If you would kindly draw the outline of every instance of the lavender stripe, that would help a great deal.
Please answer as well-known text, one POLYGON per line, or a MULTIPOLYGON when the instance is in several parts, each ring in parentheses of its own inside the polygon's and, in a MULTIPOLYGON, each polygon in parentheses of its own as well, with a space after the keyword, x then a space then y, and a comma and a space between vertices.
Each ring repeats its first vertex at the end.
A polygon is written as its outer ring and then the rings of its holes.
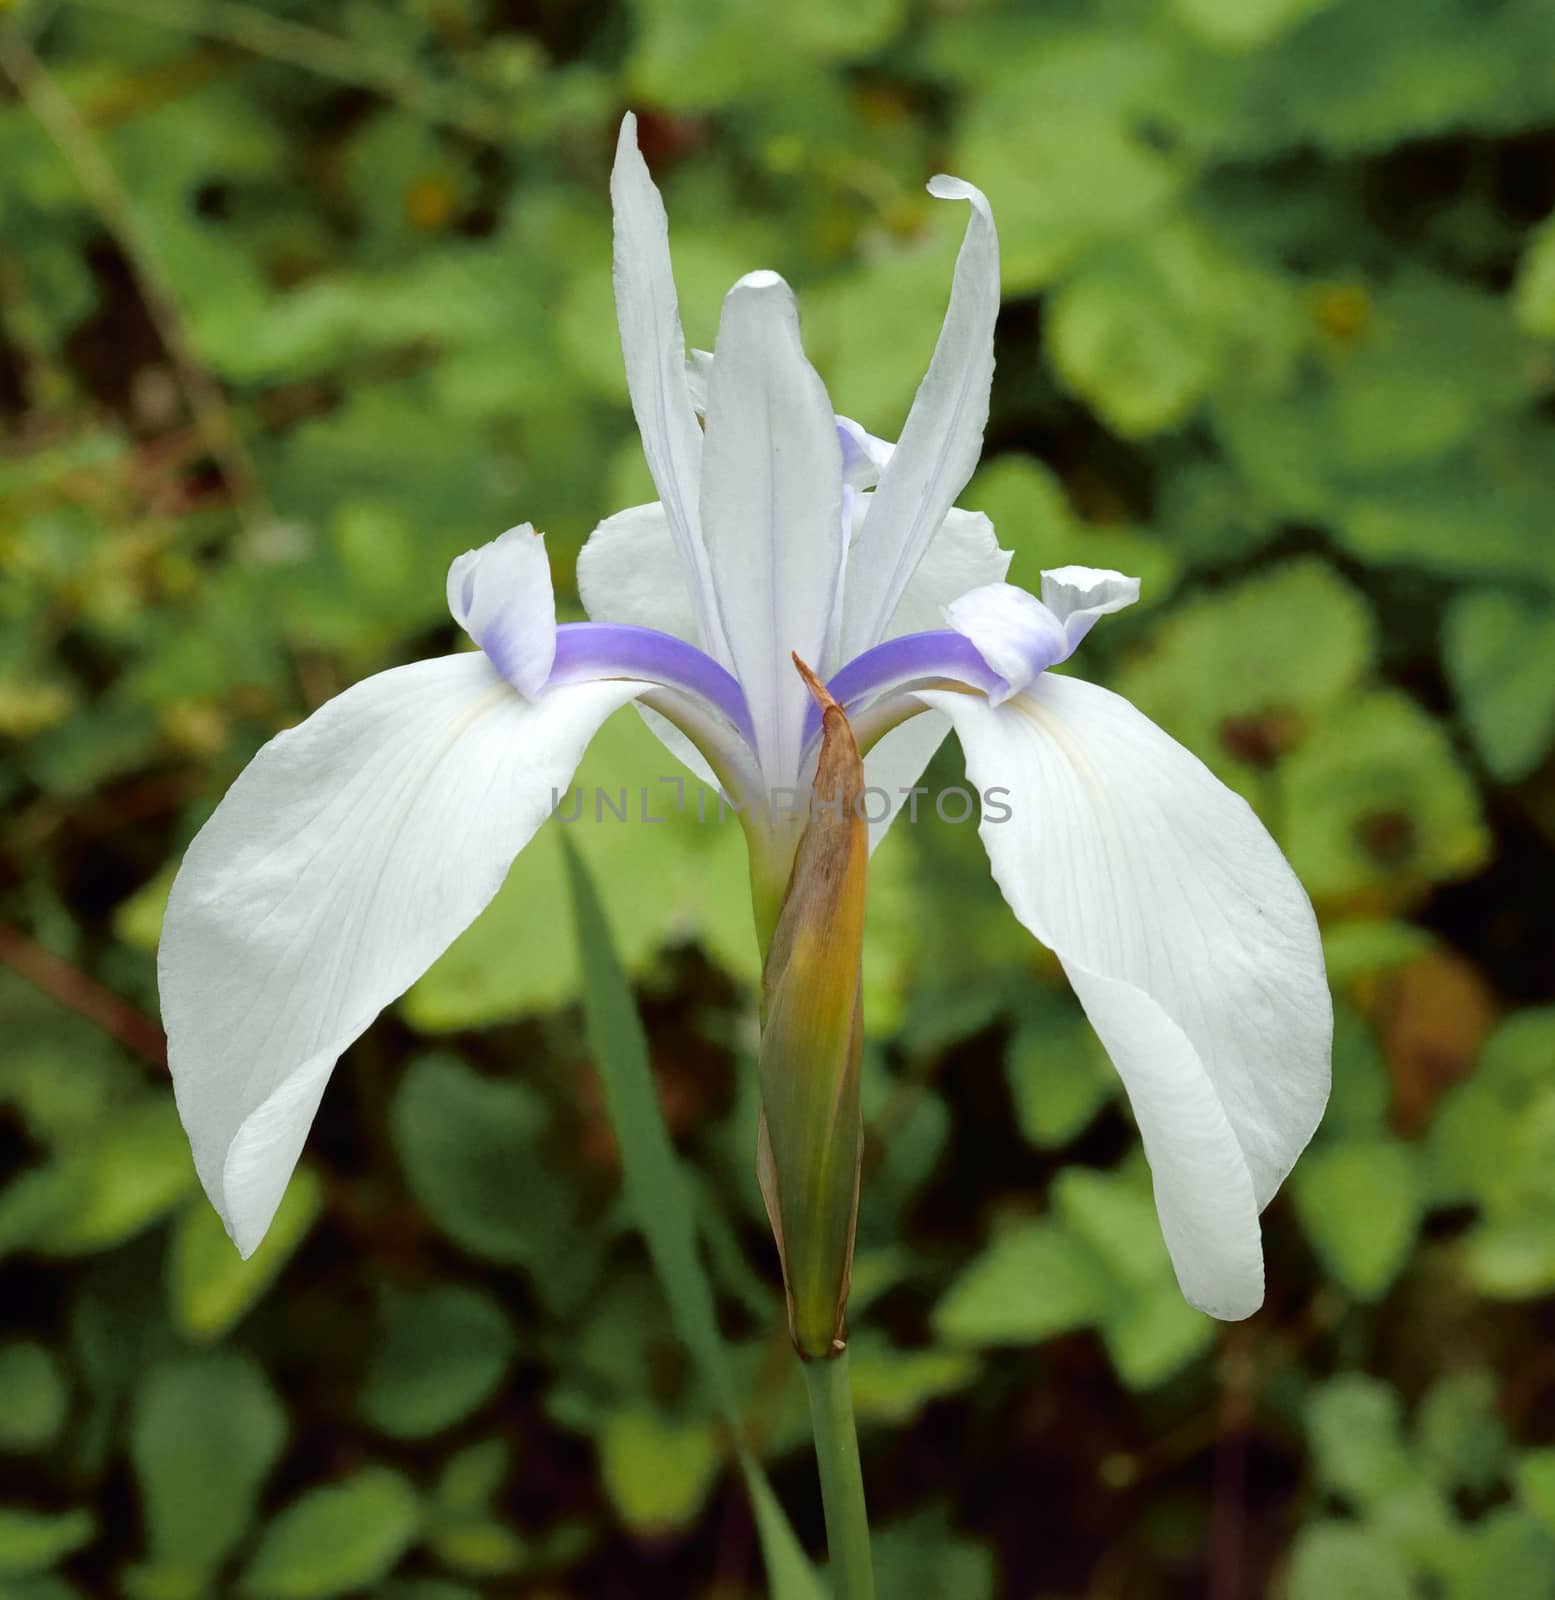
MULTIPOLYGON (((937 630, 894 638, 867 650, 842 667, 827 684, 832 696, 847 709, 915 683, 951 679, 990 694, 1006 693, 1010 685, 990 668, 970 640, 954 630, 937 630)), ((806 740, 819 730, 819 711, 813 705, 806 726, 806 740)))
POLYGON ((754 731, 740 683, 724 668, 696 647, 664 632, 635 625, 586 622, 563 624, 557 627, 555 659, 548 682, 554 685, 611 678, 641 679, 690 693, 716 708, 754 748, 754 731))

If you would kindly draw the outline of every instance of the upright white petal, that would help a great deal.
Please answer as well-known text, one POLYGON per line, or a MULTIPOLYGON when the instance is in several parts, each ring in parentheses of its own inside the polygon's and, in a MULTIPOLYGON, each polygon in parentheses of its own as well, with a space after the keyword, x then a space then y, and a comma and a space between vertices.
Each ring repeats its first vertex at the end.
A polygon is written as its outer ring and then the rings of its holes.
POLYGON ((1007 788, 1012 817, 980 826, 997 882, 1021 923, 1056 952, 1128 1090, 1150 1160, 1164 1234, 1184 1293, 1193 1304, 1223 1319, 1246 1317, 1262 1302, 1258 1217, 1314 1131, 1327 1100, 1332 1020, 1317 927, 1306 893, 1251 809, 1190 754, 1124 700, 1092 684, 1048 674, 999 709, 974 696, 935 692, 921 696, 955 724, 975 786, 1007 788))
MULTIPOLYGON (((999 546, 993 524, 984 513, 952 508, 947 515, 899 599, 882 638, 891 638, 910 633, 943 629, 945 607, 970 590, 1005 579, 1013 554, 999 546)), ((847 585, 860 581, 857 572, 857 550, 850 555, 847 585)))
MULTIPOLYGON (((656 628, 700 646, 691 596, 662 504, 653 502, 619 512, 597 524, 578 556, 576 576, 580 595, 590 619, 656 628)), ((945 627, 944 607, 968 591, 1004 579, 1013 555, 999 546, 993 525, 984 513, 952 508, 899 601, 884 636, 888 638, 945 627)), ((854 533, 861 527, 870 496, 861 494, 853 517, 854 533)), ((845 586, 856 581, 851 554, 845 586)), ((844 663, 834 658, 826 662, 828 673, 844 663)))
POLYGON ((446 581, 450 612, 469 636, 478 644, 504 678, 530 700, 540 696, 554 663, 556 630, 554 596, 544 538, 527 523, 509 530, 484 546, 458 556, 451 565, 446 581))
POLYGON ((693 409, 699 417, 706 413, 708 387, 714 358, 712 352, 692 348, 686 357, 686 380, 693 409))
MULTIPOLYGON (((968 589, 1002 580, 1011 560, 1011 552, 999 548, 991 521, 982 513, 952 509, 904 592, 884 636, 888 638, 942 628, 945 606, 968 589)), ((877 847, 909 801, 907 792, 917 786, 928 764, 950 730, 949 720, 937 712, 924 711, 884 735, 864 757, 866 785, 889 796, 890 806, 883 814, 878 796, 871 795, 868 809, 871 851, 877 847)), ((919 817, 932 814, 933 797, 919 797, 919 817)), ((851 563, 847 583, 854 582, 851 563)))
POLYGON ((579 555, 575 572, 580 596, 591 620, 651 627, 704 648, 686 575, 678 560, 673 533, 661 502, 653 502, 620 511, 596 525, 579 555))
MULTIPOLYGON (((842 451, 844 481, 849 487, 860 490, 873 488, 894 450, 893 445, 868 433, 859 422, 839 414, 835 419, 842 451)), ((686 378, 694 409, 699 416, 706 414, 714 354, 693 348, 687 359, 686 378)))
POLYGON ((729 660, 713 595, 698 513, 702 440, 687 379, 687 357, 671 263, 666 211, 636 143, 636 119, 630 112, 623 118, 611 180, 614 226, 613 273, 617 313, 630 396, 650 472, 657 487, 687 580, 705 649, 727 665, 729 660))
POLYGON ((844 553, 841 450, 826 389, 803 353, 793 293, 776 273, 756 272, 741 279, 725 298, 710 381, 703 464, 702 517, 712 574, 736 675, 745 690, 764 770, 774 784, 789 783, 796 775, 809 696, 791 663, 791 651, 813 664, 822 660, 842 575, 844 553))
POLYGON ((646 686, 616 681, 556 688, 534 703, 515 693, 483 654, 473 652, 399 668, 362 681, 265 746, 241 775, 190 847, 171 890, 157 962, 174 1090, 201 1181, 243 1255, 256 1249, 276 1210, 336 1059, 385 1006, 420 976, 493 897, 515 855, 543 823, 601 721, 646 686))
POLYGON ((993 338, 1000 296, 997 236, 986 197, 970 184, 942 175, 930 181, 930 192, 939 198, 969 201, 969 223, 957 261, 947 314, 931 362, 890 460, 884 469, 859 541, 858 577, 846 596, 842 636, 842 659, 848 659, 878 642, 925 550, 974 470, 982 447, 994 363, 993 338))
POLYGON ((892 458, 895 448, 891 443, 870 434, 857 421, 839 414, 835 419, 843 456, 844 481, 849 487, 860 491, 873 489, 892 458))

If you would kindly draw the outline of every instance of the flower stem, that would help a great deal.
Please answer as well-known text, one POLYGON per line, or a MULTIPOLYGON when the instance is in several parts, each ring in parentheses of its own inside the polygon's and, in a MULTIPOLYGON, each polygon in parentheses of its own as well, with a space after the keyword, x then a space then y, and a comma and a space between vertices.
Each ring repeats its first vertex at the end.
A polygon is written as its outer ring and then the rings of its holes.
POLYGON ((835 1600, 874 1600, 875 1592, 864 1491, 852 1405, 848 1355, 845 1348, 833 1358, 802 1362, 807 1386, 819 1470, 835 1600))

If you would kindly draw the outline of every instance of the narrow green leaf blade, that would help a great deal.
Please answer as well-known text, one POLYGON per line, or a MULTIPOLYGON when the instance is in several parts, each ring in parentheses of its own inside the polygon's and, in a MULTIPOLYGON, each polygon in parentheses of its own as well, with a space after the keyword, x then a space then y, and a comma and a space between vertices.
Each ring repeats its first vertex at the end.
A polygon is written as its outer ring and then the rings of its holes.
MULTIPOLYGON (((741 1423, 733 1384, 717 1327, 711 1288, 698 1254, 691 1194, 669 1140, 653 1085, 646 1039, 588 870, 574 847, 562 840, 574 911, 588 1036, 599 1070, 606 1102, 620 1145, 625 1193, 668 1298, 677 1332, 697 1361, 737 1442, 741 1439, 741 1423)), ((820 1600, 821 1592, 812 1569, 758 1461, 738 1442, 740 1466, 749 1492, 774 1600, 820 1600)))

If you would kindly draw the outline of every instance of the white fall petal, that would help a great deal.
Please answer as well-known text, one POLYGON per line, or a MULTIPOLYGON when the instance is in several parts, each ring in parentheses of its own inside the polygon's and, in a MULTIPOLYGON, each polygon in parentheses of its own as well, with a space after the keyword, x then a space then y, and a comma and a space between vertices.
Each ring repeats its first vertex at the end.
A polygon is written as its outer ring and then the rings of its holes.
POLYGON ((520 697, 479 652, 418 662, 365 679, 268 744, 237 780, 189 849, 170 893, 159 953, 159 981, 176 1097, 203 1185, 243 1255, 258 1247, 284 1191, 336 1059, 384 1007, 420 976, 492 899, 518 852, 543 823, 602 721, 646 686, 619 681, 553 688, 535 703, 520 697))
POLYGON ((1258 1218, 1315 1129, 1328 1097, 1331 1009, 1315 916, 1303 888, 1248 805, 1128 702, 1096 685, 1047 673, 1000 708, 969 694, 926 692, 920 698, 949 717, 960 737, 973 785, 1011 790, 1012 817, 980 826, 995 878, 1018 920, 1056 953, 1125 1084, 1150 1160, 1162 1228, 1183 1292, 1192 1304, 1224 1320, 1248 1317, 1262 1302, 1263 1280, 1258 1218))

